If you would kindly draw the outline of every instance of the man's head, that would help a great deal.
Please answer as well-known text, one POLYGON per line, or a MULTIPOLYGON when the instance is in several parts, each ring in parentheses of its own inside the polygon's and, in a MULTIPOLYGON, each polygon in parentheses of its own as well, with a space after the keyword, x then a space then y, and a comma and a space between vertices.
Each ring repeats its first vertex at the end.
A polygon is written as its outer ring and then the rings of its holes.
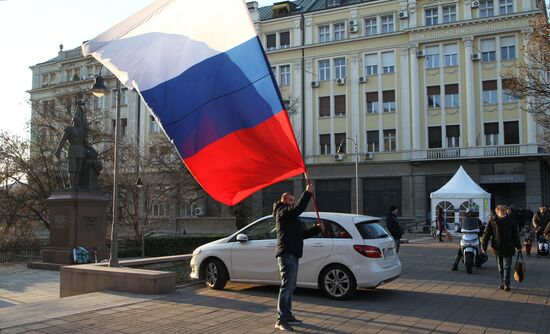
POLYGON ((544 206, 540 206, 539 208, 539 212, 544 213, 546 212, 546 207, 544 206))
POLYGON ((498 217, 503 218, 507 216, 508 214, 508 207, 504 205, 497 205, 495 209, 495 212, 498 217))
POLYGON ((394 205, 391 205, 389 209, 389 212, 394 213, 392 214, 397 214, 398 212, 398 207, 394 205))
POLYGON ((280 203, 281 202, 286 205, 292 205, 294 204, 296 200, 294 195, 293 194, 289 192, 286 192, 281 195, 280 203))
POLYGON ((466 214, 466 215, 470 217, 474 217, 476 216, 476 212, 475 208, 471 207, 467 209, 466 214))

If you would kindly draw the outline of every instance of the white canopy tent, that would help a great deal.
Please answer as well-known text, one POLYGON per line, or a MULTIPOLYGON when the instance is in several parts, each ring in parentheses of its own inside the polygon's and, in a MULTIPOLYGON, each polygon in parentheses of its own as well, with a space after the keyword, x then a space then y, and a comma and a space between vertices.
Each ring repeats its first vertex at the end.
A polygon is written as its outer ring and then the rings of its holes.
POLYGON ((474 182, 461 166, 452 178, 442 187, 438 190, 430 194, 431 202, 432 217, 435 221, 436 208, 441 207, 444 211, 448 230, 455 230, 461 218, 465 216, 466 210, 471 207, 475 208, 478 213, 481 220, 486 223, 490 214, 490 204, 491 194, 483 190, 478 184, 474 182))

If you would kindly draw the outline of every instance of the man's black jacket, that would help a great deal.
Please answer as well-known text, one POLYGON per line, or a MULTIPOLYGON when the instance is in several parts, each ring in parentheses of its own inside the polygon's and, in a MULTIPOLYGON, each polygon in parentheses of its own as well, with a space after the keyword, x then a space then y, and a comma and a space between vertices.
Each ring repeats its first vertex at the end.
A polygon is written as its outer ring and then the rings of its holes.
POLYGON ((485 229, 482 239, 482 248, 486 250, 489 243, 489 239, 491 239, 491 246, 492 250, 496 256, 505 257, 510 257, 515 255, 515 248, 521 249, 521 245, 517 227, 514 221, 508 216, 501 218, 495 215, 489 221, 485 229))
POLYGON ((391 211, 386 217, 386 219, 385 219, 388 230, 394 239, 397 240, 401 239, 402 235, 402 230, 399 224, 397 217, 391 211))
POLYGON ((301 258, 303 253, 303 240, 319 233, 320 229, 316 226, 308 230, 304 230, 301 221, 299 220, 299 216, 306 208, 311 197, 311 193, 306 191, 302 195, 298 202, 293 205, 286 205, 281 202, 274 203, 273 215, 276 221, 277 233, 276 257, 278 257, 285 253, 294 254, 297 258, 301 258))

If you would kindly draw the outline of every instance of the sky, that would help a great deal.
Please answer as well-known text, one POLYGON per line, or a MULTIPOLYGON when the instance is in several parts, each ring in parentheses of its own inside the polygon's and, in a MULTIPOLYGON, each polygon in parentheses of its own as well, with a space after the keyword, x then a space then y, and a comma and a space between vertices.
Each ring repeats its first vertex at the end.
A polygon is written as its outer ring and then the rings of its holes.
MULTIPOLYGON (((30 119, 29 93, 25 92, 32 87, 32 72, 28 67, 56 57, 61 43, 65 51, 79 46, 82 42, 93 38, 117 23, 149 4, 153 0, 96 0, 92 1, 78 0, 0 0, 0 72, 2 76, 0 83, 0 131, 7 131, 20 136, 27 136, 26 122, 30 119)), ((270 5, 277 1, 263 0, 257 0, 260 6, 270 5)))

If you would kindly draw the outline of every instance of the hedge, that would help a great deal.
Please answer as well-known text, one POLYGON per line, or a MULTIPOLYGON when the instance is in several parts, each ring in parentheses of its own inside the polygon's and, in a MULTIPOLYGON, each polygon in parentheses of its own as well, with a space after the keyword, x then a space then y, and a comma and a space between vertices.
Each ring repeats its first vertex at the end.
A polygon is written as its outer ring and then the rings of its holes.
MULTIPOLYGON (((221 235, 210 235, 206 236, 196 235, 172 235, 168 236, 163 236, 149 237, 145 238, 145 257, 154 257, 187 254, 191 254, 195 248, 215 240, 225 237, 221 235)), ((119 257, 137 257, 141 256, 141 244, 140 240, 125 239, 119 241, 119 257)))

